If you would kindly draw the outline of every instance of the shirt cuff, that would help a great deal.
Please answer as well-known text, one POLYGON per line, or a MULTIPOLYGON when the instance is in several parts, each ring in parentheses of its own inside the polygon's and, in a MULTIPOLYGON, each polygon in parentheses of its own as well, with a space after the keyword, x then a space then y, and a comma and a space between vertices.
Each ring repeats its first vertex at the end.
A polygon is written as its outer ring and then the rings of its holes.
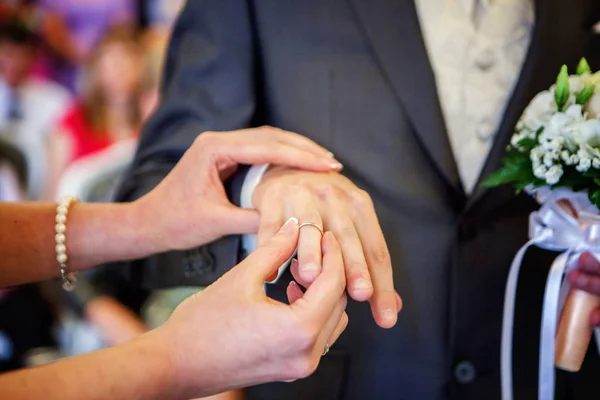
MULTIPOLYGON (((252 198, 254 191, 261 181, 264 175, 269 168, 271 164, 264 164, 260 165, 253 165, 248 171, 244 179, 241 190, 240 205, 243 208, 253 209, 252 198)), ((257 246, 257 235, 242 235, 242 248, 247 255, 253 252, 257 246)), ((291 259, 282 265, 279 269, 277 277, 272 281, 267 283, 276 283, 289 265, 291 259)))

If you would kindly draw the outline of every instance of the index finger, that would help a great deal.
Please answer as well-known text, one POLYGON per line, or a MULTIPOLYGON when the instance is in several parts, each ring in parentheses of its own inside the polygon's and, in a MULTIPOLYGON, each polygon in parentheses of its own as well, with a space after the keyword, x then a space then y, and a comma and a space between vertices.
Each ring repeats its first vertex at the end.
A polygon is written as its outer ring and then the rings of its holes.
POLYGON ((254 137, 250 136, 245 137, 241 136, 231 143, 223 143, 220 149, 224 155, 228 156, 230 160, 236 163, 247 164, 264 164, 266 163, 280 165, 301 169, 305 169, 318 172, 338 171, 342 169, 342 165, 335 159, 323 154, 318 155, 312 152, 288 144, 266 139, 258 140, 254 137))
POLYGON ((312 283, 305 292, 303 297, 292 304, 291 306, 294 311, 311 319, 315 319, 320 324, 324 324, 329 318, 332 312, 345 292, 346 284, 343 259, 340 247, 334 235, 330 232, 326 232, 322 238, 323 259, 322 272, 312 283))
POLYGON ((318 155, 324 154, 331 157, 332 153, 327 149, 308 138, 297 133, 270 126, 264 126, 256 129, 263 133, 268 140, 279 141, 306 151, 312 152, 318 155))

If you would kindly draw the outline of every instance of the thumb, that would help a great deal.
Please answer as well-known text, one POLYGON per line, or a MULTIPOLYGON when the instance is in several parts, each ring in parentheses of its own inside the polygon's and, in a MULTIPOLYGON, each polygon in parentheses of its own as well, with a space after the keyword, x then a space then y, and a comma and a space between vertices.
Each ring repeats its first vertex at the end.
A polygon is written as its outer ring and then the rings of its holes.
POLYGON ((260 216, 257 210, 241 208, 229 203, 223 209, 219 210, 219 214, 223 216, 218 221, 219 229, 223 234, 255 234, 258 232, 260 224, 260 216))
POLYGON ((297 246, 299 234, 298 221, 296 218, 290 218, 282 227, 277 234, 251 254, 241 264, 252 271, 251 274, 261 284, 268 280, 268 277, 273 275, 293 254, 297 246))

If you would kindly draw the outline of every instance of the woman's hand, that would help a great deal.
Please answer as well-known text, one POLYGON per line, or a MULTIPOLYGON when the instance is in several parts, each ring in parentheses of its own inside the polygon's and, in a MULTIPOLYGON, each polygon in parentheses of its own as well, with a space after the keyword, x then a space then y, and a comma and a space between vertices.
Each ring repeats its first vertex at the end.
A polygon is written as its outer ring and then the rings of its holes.
POLYGON ((257 233, 259 225, 259 214, 254 210, 238 208, 229 201, 222 182, 236 170, 238 164, 259 164, 268 163, 287 166, 319 172, 339 171, 342 167, 327 150, 301 135, 270 127, 263 127, 231 132, 207 132, 200 135, 165 179, 150 193, 133 203, 143 231, 160 251, 192 248, 210 242, 229 234, 242 234, 257 233))
POLYGON ((183 302, 165 324, 152 333, 158 344, 157 350, 169 355, 176 389, 172 398, 190 398, 208 395, 231 389, 272 381, 288 381, 306 377, 315 370, 327 345, 333 345, 347 324, 344 268, 340 248, 334 236, 329 231, 322 239, 322 272, 304 293, 292 281, 287 291, 291 306, 267 298, 263 286, 266 278, 292 255, 298 243, 298 221, 292 218, 265 245, 260 247, 245 260, 208 288, 183 302))
MULTIPOLYGON (((579 258, 577 267, 570 271, 567 276, 569 282, 573 288, 579 289, 595 295, 600 296, 600 263, 590 252, 585 252, 579 258)), ((590 323, 594 326, 600 326, 600 309, 595 309, 590 316, 590 323)))

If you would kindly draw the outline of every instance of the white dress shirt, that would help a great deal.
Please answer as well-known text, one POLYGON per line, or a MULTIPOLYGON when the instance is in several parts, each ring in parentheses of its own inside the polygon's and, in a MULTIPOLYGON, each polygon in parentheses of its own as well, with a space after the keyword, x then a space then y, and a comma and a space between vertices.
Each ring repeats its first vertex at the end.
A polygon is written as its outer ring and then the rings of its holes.
POLYGON ((45 178, 47 138, 65 112, 71 100, 68 91, 53 83, 36 80, 31 80, 23 84, 16 89, 10 89, 0 78, 0 135, 15 145, 24 152, 28 163, 29 199, 37 199, 42 189, 45 178), (18 109, 19 119, 11 121, 9 117, 10 111, 14 104, 10 104, 16 96, 18 103, 18 109))
MULTIPOLYGON (((533 0, 417 0, 416 4, 422 32, 429 58, 435 77, 438 95, 452 149, 465 190, 472 192, 490 150, 505 109, 518 79, 529 47, 534 20, 533 0)), ((254 189, 266 170, 265 166, 252 166, 243 184, 241 198, 241 207, 253 208, 251 197, 254 189)), ((244 236, 243 247, 249 252, 255 248, 254 236, 244 236)))

